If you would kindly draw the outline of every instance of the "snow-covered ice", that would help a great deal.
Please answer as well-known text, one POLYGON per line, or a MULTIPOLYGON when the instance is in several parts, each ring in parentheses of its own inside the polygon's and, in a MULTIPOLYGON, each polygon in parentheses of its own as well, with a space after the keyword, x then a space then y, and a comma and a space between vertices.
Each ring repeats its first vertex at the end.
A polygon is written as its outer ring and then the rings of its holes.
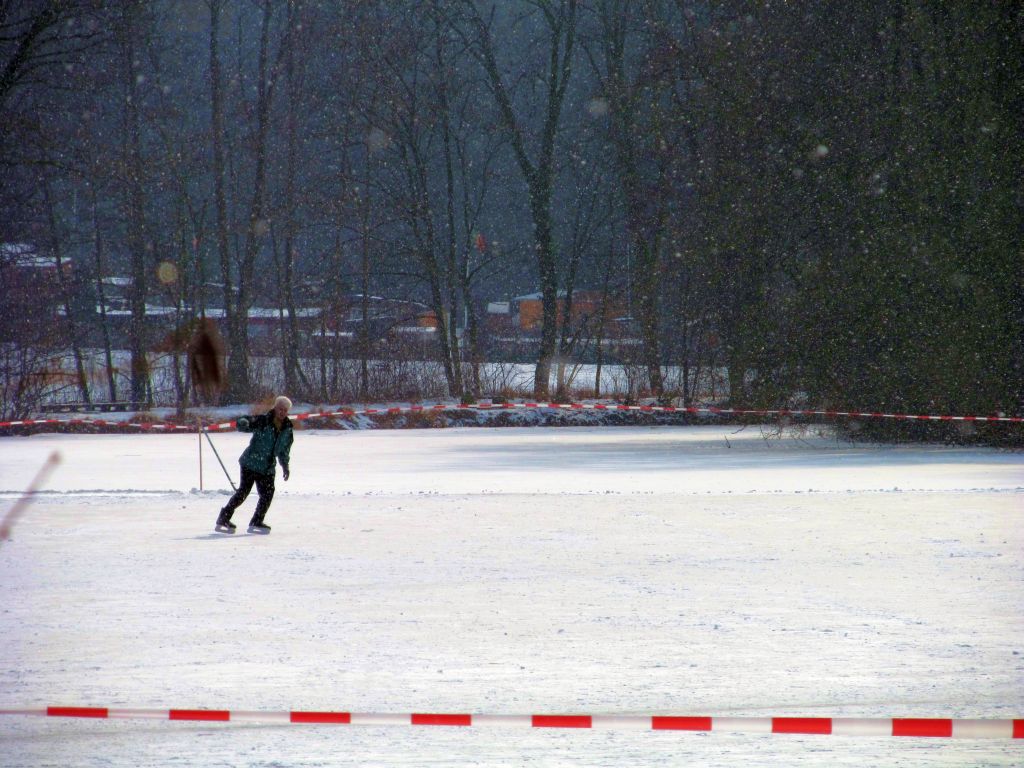
MULTIPOLYGON (((229 486, 207 445, 203 446, 204 491, 199 491, 197 435, 47 435, 0 439, 0 514, 5 513, 44 459, 56 448, 65 459, 0 550, 0 708, 54 705, 392 712, 1021 717, 1024 706, 1024 454, 996 450, 852 445, 824 437, 766 439, 756 427, 590 427, 297 432, 289 483, 278 480, 269 537, 217 535, 211 529, 229 486)), ((306 765, 1021 765, 1024 742, 609 731, 301 726, 74 720, 0 717, 2 765, 306 765)), ((233 475, 248 435, 211 436, 233 475)), ((244 524, 255 505, 255 493, 235 518, 244 524)))

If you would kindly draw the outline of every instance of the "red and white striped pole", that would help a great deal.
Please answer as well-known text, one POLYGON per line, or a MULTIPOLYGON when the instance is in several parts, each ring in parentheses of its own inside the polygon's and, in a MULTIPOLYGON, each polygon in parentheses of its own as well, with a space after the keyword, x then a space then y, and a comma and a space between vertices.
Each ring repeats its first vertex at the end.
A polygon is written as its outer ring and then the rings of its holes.
POLYGON ((1024 739, 1024 719, 881 718, 817 717, 722 717, 700 716, 602 715, 503 715, 436 713, 360 713, 337 711, 251 711, 204 709, 135 709, 61 706, 38 708, 0 709, 0 715, 42 716, 68 718, 131 719, 180 721, 389 726, 500 727, 574 729, 688 731, 768 734, 826 735, 853 737, 915 737, 977 739, 1024 739))

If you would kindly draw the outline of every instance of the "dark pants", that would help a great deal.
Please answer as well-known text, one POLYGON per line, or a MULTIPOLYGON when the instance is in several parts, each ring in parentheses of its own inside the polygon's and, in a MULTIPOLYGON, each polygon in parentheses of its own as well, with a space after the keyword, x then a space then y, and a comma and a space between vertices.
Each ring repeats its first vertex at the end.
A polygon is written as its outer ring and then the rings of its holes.
POLYGON ((259 473, 242 467, 240 484, 237 490, 222 511, 222 518, 229 520, 237 507, 241 505, 247 498, 254 484, 256 485, 259 497, 256 509, 250 524, 262 524, 273 498, 275 490, 275 477, 273 473, 267 474, 259 473))

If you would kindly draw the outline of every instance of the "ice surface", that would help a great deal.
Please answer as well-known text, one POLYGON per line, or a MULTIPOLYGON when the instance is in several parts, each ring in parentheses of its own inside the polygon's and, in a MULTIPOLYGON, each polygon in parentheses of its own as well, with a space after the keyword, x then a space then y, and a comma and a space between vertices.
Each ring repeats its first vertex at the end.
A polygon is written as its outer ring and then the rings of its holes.
MULTIPOLYGON (((656 427, 652 428, 481 429, 297 433, 290 482, 278 479, 269 537, 216 535, 211 528, 229 487, 207 444, 203 450, 204 492, 199 492, 197 435, 44 435, 0 440, 0 515, 54 448, 65 459, 0 551, 0 707, 68 705, 255 710, 317 709, 394 712, 1020 717, 1024 706, 1024 454, 982 449, 857 446, 825 438, 766 440, 757 428, 656 427)), ((0 719, 2 765, 306 765, 1021 765, 1023 742, 668 733, 247 725, 4 717, 0 719)), ((233 474, 247 435, 211 436, 233 474)), ((245 524, 255 504, 255 492, 235 517, 245 524)))

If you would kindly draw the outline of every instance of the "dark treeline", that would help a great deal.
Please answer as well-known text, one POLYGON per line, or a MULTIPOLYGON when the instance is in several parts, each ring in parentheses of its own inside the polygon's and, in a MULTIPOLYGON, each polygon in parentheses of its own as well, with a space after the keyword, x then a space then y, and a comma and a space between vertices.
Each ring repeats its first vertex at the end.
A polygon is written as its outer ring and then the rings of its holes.
MULTIPOLYGON (((1024 402, 1024 15, 1018 2, 692 2, 688 0, 397 0, 322 2, 312 0, 25 0, 0 3, 0 242, 34 242, 89 276, 130 276, 132 399, 145 399, 146 302, 225 310, 232 401, 252 396, 245 314, 254 304, 290 310, 281 357, 289 392, 309 391, 293 311, 343 292, 421 300, 443 320, 437 351, 451 396, 478 393, 482 303, 536 290, 543 295, 534 395, 547 398, 552 367, 572 353, 571 304, 574 290, 597 291, 629 308, 647 389, 655 398, 692 397, 690 376, 667 380, 666 365, 688 372, 727 366, 733 404, 775 407, 803 398, 812 405, 906 412, 1021 413, 1024 402)), ((9 328, 31 315, 27 306, 2 322, 9 328)), ((78 333, 73 322, 62 339, 74 347, 78 333)))

